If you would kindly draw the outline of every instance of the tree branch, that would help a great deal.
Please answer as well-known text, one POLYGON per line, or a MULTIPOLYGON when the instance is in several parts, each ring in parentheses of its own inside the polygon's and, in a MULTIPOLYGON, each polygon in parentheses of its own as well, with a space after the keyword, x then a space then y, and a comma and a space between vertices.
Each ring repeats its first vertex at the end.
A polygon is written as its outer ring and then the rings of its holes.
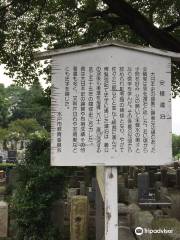
POLYGON ((166 27, 165 27, 161 29, 168 32, 172 32, 174 30, 178 27, 180 27, 180 20, 178 20, 178 21, 166 27))
POLYGON ((96 11, 90 14, 89 18, 87 19, 91 21, 92 20, 97 19, 99 19, 97 18, 102 19, 106 21, 112 25, 113 27, 121 25, 126 25, 127 23, 124 19, 116 14, 111 12, 110 9, 106 9, 108 10, 100 11, 96 11))
POLYGON ((148 19, 135 9, 128 3, 124 0, 103 0, 103 2, 109 6, 109 10, 114 13, 116 14, 124 20, 134 32, 144 39, 144 40, 152 46, 157 48, 169 50, 169 51, 180 52, 180 41, 179 41, 172 36, 167 32, 163 30, 159 29, 147 20, 148 19))

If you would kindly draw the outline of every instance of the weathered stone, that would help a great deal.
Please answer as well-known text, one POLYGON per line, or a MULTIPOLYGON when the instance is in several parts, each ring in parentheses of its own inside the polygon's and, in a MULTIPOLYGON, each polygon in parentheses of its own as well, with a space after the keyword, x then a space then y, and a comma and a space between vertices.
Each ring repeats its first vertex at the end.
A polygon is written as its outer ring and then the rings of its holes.
POLYGON ((0 201, 0 237, 7 237, 8 235, 8 204, 6 202, 2 201, 0 201))
POLYGON ((128 202, 128 190, 125 186, 124 177, 120 175, 118 177, 118 202, 124 202, 124 203, 128 202))
POLYGON ((67 197, 68 201, 70 201, 72 197, 78 195, 80 190, 78 189, 80 188, 69 188, 67 192, 67 197))
POLYGON ((161 189, 162 183, 158 181, 155 183, 155 197, 158 202, 161 198, 161 189))
POLYGON ((156 172, 154 175, 155 179, 155 183, 157 181, 161 181, 161 172, 156 172))
POLYGON ((129 189, 128 200, 129 205, 131 203, 137 203, 138 201, 138 192, 137 188, 133 188, 135 189, 129 189))
POLYGON ((133 189, 135 187, 135 183, 134 179, 130 178, 128 178, 128 189, 133 189))
POLYGON ((129 226, 133 229, 135 228, 135 216, 137 212, 141 211, 140 207, 136 204, 133 203, 128 206, 129 217, 128 215, 129 226))
POLYGON ((80 181, 80 195, 85 195, 86 193, 86 189, 85 182, 84 181, 80 181))
POLYGON ((126 204, 122 203, 118 203, 118 214, 121 215, 127 215, 129 211, 128 208, 128 206, 126 204))
POLYGON ((125 226, 120 226, 118 232, 119 236, 118 234, 118 239, 121 240, 135 240, 135 238, 132 232, 129 227, 125 226))
POLYGON ((88 200, 86 196, 73 196, 71 200, 71 204, 70 223, 70 239, 73 240, 87 240, 87 234, 88 216, 88 200))
POLYGON ((135 187, 137 187, 138 175, 139 171, 137 167, 134 167, 134 177, 133 175, 135 182, 135 187))
POLYGON ((129 167, 129 176, 130 178, 134 178, 134 167, 129 167))
POLYGON ((150 188, 154 187, 155 181, 155 171, 154 170, 150 170, 149 173, 149 186, 150 188))
POLYGON ((128 188, 128 173, 124 173, 123 175, 124 179, 125 187, 128 188))
POLYGON ((88 199, 90 202, 94 202, 95 200, 95 193, 92 188, 93 187, 88 187, 87 191, 87 195, 88 199))
POLYGON ((179 212, 180 206, 180 195, 179 191, 169 191, 169 195, 171 200, 172 206, 171 204, 171 208, 168 208, 168 213, 170 217, 177 218, 179 221, 180 219, 180 210, 179 212))
POLYGON ((154 211, 153 210, 153 215, 155 218, 159 218, 163 217, 163 211, 159 209, 154 211))
POLYGON ((146 200, 148 198, 149 192, 149 174, 146 172, 142 173, 139 173, 138 176, 138 199, 140 202, 146 200))
POLYGON ((179 161, 174 161, 174 169, 178 169, 179 167, 179 161))
MULTIPOLYGON (((148 211, 139 211, 135 213, 135 228, 138 227, 145 228, 149 228, 151 229, 152 222, 154 218, 152 214, 148 211)), ((137 237, 139 238, 137 239, 142 240, 148 240, 152 239, 150 234, 144 234, 137 237)))
POLYGON ((167 167, 166 169, 165 167, 161 169, 161 181, 163 186, 166 187, 167 187, 168 183, 167 171, 167 167))
POLYGON ((168 183, 167 181, 167 187, 172 187, 173 188, 175 186, 176 182, 176 171, 172 172, 171 172, 167 174, 167 179, 168 183))
POLYGON ((161 185, 160 190, 160 198, 161 200, 165 200, 167 195, 168 195, 168 189, 166 187, 162 187, 161 185))

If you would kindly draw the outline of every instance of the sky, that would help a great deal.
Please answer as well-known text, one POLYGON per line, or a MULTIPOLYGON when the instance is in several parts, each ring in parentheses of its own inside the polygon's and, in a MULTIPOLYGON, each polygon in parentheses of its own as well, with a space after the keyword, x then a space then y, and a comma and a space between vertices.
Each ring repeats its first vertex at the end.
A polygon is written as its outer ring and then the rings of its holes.
MULTIPOLYGON (((180 97, 176 97, 175 99, 172 99, 172 132, 178 135, 180 135, 180 97)), ((3 83, 6 87, 13 83, 12 79, 11 79, 7 76, 4 74, 4 70, 3 66, 0 66, 0 83, 3 83)))

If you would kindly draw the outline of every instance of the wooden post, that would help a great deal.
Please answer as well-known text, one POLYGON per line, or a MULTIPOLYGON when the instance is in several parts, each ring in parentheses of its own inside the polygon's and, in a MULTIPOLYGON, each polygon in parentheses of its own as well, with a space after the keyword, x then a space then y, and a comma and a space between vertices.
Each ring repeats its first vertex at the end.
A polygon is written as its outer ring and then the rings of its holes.
POLYGON ((118 195, 117 176, 117 167, 105 167, 105 240, 118 240, 118 195))

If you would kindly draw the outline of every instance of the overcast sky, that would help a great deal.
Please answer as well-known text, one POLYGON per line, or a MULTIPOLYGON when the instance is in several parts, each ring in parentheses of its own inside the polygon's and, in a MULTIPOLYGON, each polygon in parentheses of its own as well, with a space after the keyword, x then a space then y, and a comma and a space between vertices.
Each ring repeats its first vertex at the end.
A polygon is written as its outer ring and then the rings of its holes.
MULTIPOLYGON (((180 97, 175 98, 177 99, 172 99, 172 132, 176 134, 180 135, 180 97)), ((12 82, 12 80, 7 77, 9 76, 4 75, 3 67, 0 67, 0 83, 2 83, 6 86, 9 86, 12 82)))

